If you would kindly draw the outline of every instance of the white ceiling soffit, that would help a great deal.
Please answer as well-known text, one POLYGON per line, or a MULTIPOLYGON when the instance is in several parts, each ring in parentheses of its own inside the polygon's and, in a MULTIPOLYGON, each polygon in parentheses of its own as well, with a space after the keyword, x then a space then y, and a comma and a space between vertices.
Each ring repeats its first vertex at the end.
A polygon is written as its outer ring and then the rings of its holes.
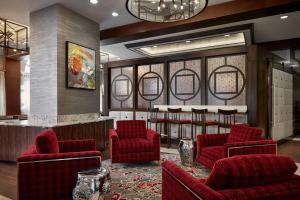
POLYGON ((243 32, 233 33, 222 35, 211 36, 200 38, 189 40, 178 41, 162 44, 156 44, 149 46, 145 46, 130 48, 132 50, 150 57, 161 56, 171 55, 180 53, 184 53, 197 51, 211 49, 236 46, 246 45, 246 40, 245 36, 243 32))
POLYGON ((118 58, 121 60, 134 59, 145 57, 141 55, 126 48, 125 45, 127 44, 159 39, 183 35, 210 30, 218 29, 240 25, 245 24, 254 23, 254 42, 257 43, 267 42, 281 40, 291 39, 296 38, 300 38, 300 11, 295 12, 286 13, 289 17, 283 21, 279 17, 283 15, 278 15, 250 20, 228 24, 206 28, 198 29, 171 34, 154 37, 138 40, 109 45, 101 45, 101 51, 103 51, 114 54, 118 58))
MULTIPOLYGON (((0 17, 11 20, 24 25, 29 26, 29 18, 30 12, 38 10, 54 4, 59 3, 92 20, 100 24, 101 30, 107 29, 128 24, 134 23, 140 21, 127 12, 125 4, 127 0, 97 0, 100 2, 96 5, 89 4, 89 0, 0 0, 0 17), (118 12, 120 17, 113 17, 111 12, 118 12)), ((209 0, 209 5, 219 4, 232 0, 209 0)))

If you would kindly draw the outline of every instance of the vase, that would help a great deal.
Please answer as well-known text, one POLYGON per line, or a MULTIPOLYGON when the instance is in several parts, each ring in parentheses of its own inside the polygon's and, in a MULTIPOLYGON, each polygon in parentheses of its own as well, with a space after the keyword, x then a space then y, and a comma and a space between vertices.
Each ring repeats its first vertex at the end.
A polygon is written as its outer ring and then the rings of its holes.
POLYGON ((179 145, 178 150, 179 152, 182 165, 188 166, 192 166, 194 161, 194 145, 192 140, 186 139, 181 139, 179 145))

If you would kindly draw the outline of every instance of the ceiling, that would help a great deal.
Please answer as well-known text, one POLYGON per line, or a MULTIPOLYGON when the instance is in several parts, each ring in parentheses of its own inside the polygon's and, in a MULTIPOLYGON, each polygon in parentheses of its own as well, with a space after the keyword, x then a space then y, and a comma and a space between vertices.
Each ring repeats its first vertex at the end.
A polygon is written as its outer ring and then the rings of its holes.
POLYGON ((193 31, 188 31, 172 34, 155 37, 127 42, 109 45, 101 46, 101 51, 113 54, 111 57, 113 62, 119 58, 120 60, 141 58, 145 56, 143 56, 126 48, 125 45, 132 43, 143 42, 148 40, 152 40, 170 37, 173 36, 185 35, 191 33, 201 32, 209 30, 218 29, 235 26, 237 25, 253 23, 254 25, 254 42, 259 43, 273 41, 291 39, 296 38, 300 38, 300 11, 296 12, 288 13, 285 14, 289 16, 288 19, 282 20, 279 17, 283 15, 278 15, 239 22, 212 27, 192 30, 193 31))
MULTIPOLYGON (((24 25, 29 26, 29 16, 30 12, 38 10, 56 3, 59 3, 99 23, 102 30, 115 27, 132 23, 138 22, 139 20, 130 15, 127 11, 125 6, 126 0, 99 0, 99 2, 96 6, 89 3, 89 0, 0 0, 0 18, 8 19, 24 25), (110 14, 114 11, 120 13, 119 17, 114 17, 110 14)), ((209 0, 209 5, 224 3, 233 0, 209 0)))

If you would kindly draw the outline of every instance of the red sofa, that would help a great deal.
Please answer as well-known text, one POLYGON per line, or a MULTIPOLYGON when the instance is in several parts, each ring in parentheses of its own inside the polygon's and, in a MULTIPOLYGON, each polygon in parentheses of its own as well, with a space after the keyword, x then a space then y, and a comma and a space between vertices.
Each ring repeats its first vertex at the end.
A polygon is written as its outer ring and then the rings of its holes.
POLYGON ((109 144, 111 160, 112 163, 119 163, 142 162, 160 160, 160 137, 158 133, 150 129, 146 129, 146 122, 142 120, 129 120, 127 121, 117 121, 117 130, 110 129, 109 136, 109 144))
POLYGON ((101 165, 101 152, 96 151, 95 140, 81 140, 57 141, 56 134, 51 130, 46 130, 37 136, 34 144, 17 159, 18 169, 18 200, 42 200, 40 199, 54 200, 62 199, 65 200, 72 199, 72 191, 76 184, 78 172, 93 168, 99 168, 101 165))
POLYGON ((215 162, 220 159, 230 157, 237 155, 254 154, 277 154, 277 144, 275 141, 262 138, 262 130, 258 128, 251 127, 244 125, 233 125, 229 134, 212 134, 198 135, 196 144, 197 148, 197 152, 196 161, 199 163, 204 165, 209 168, 212 168, 215 162))
POLYGON ((288 157, 283 156, 269 155, 250 155, 238 156, 222 159, 217 161, 214 166, 211 173, 207 179, 197 179, 170 161, 165 161, 162 165, 162 200, 194 200, 198 199, 205 200, 300 200, 300 176, 294 174, 297 168, 297 167, 294 161, 288 157))

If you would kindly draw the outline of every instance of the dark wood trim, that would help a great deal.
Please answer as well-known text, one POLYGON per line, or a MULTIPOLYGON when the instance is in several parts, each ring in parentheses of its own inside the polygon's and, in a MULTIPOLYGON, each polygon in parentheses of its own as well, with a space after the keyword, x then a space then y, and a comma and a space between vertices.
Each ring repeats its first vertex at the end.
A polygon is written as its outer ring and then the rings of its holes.
POLYGON ((300 38, 295 38, 293 39, 281 40, 269 42, 259 43, 257 45, 261 46, 271 51, 273 51, 285 49, 299 49, 300 47, 300 38))
POLYGON ((242 21, 259 18, 291 12, 300 10, 300 1, 296 0, 237 0, 221 4, 210 6, 201 14, 189 20, 173 23, 157 23, 145 22, 145 21, 114 28, 101 31, 100 33, 101 37, 101 44, 106 45, 146 38, 192 30, 227 24, 242 21))
MULTIPOLYGON (((233 47, 218 49, 210 50, 195 52, 187 54, 174 55, 166 57, 150 58, 140 59, 136 59, 123 61, 119 61, 110 63, 110 68, 118 68, 128 66, 133 66, 137 71, 138 65, 146 65, 153 64, 164 63, 164 79, 166 84, 164 84, 165 93, 164 96, 164 105, 170 105, 169 83, 170 79, 169 74, 169 63, 172 62, 184 61, 196 59, 201 59, 201 82, 202 80, 201 89, 201 104, 206 106, 207 102, 207 96, 208 92, 207 85, 207 66, 206 62, 207 58, 222 56, 226 55, 227 56, 235 55, 240 54, 246 54, 248 51, 248 47, 244 46, 237 47, 233 47)), ((138 104, 138 100, 136 96, 134 101, 135 105, 132 109, 117 108, 119 109, 109 109, 109 111, 133 111, 131 112, 139 111, 138 104)), ((257 77, 255 75, 254 79, 257 77)), ((143 111, 145 109, 140 109, 143 111)), ((137 74, 135 77, 137 78, 137 74)))

